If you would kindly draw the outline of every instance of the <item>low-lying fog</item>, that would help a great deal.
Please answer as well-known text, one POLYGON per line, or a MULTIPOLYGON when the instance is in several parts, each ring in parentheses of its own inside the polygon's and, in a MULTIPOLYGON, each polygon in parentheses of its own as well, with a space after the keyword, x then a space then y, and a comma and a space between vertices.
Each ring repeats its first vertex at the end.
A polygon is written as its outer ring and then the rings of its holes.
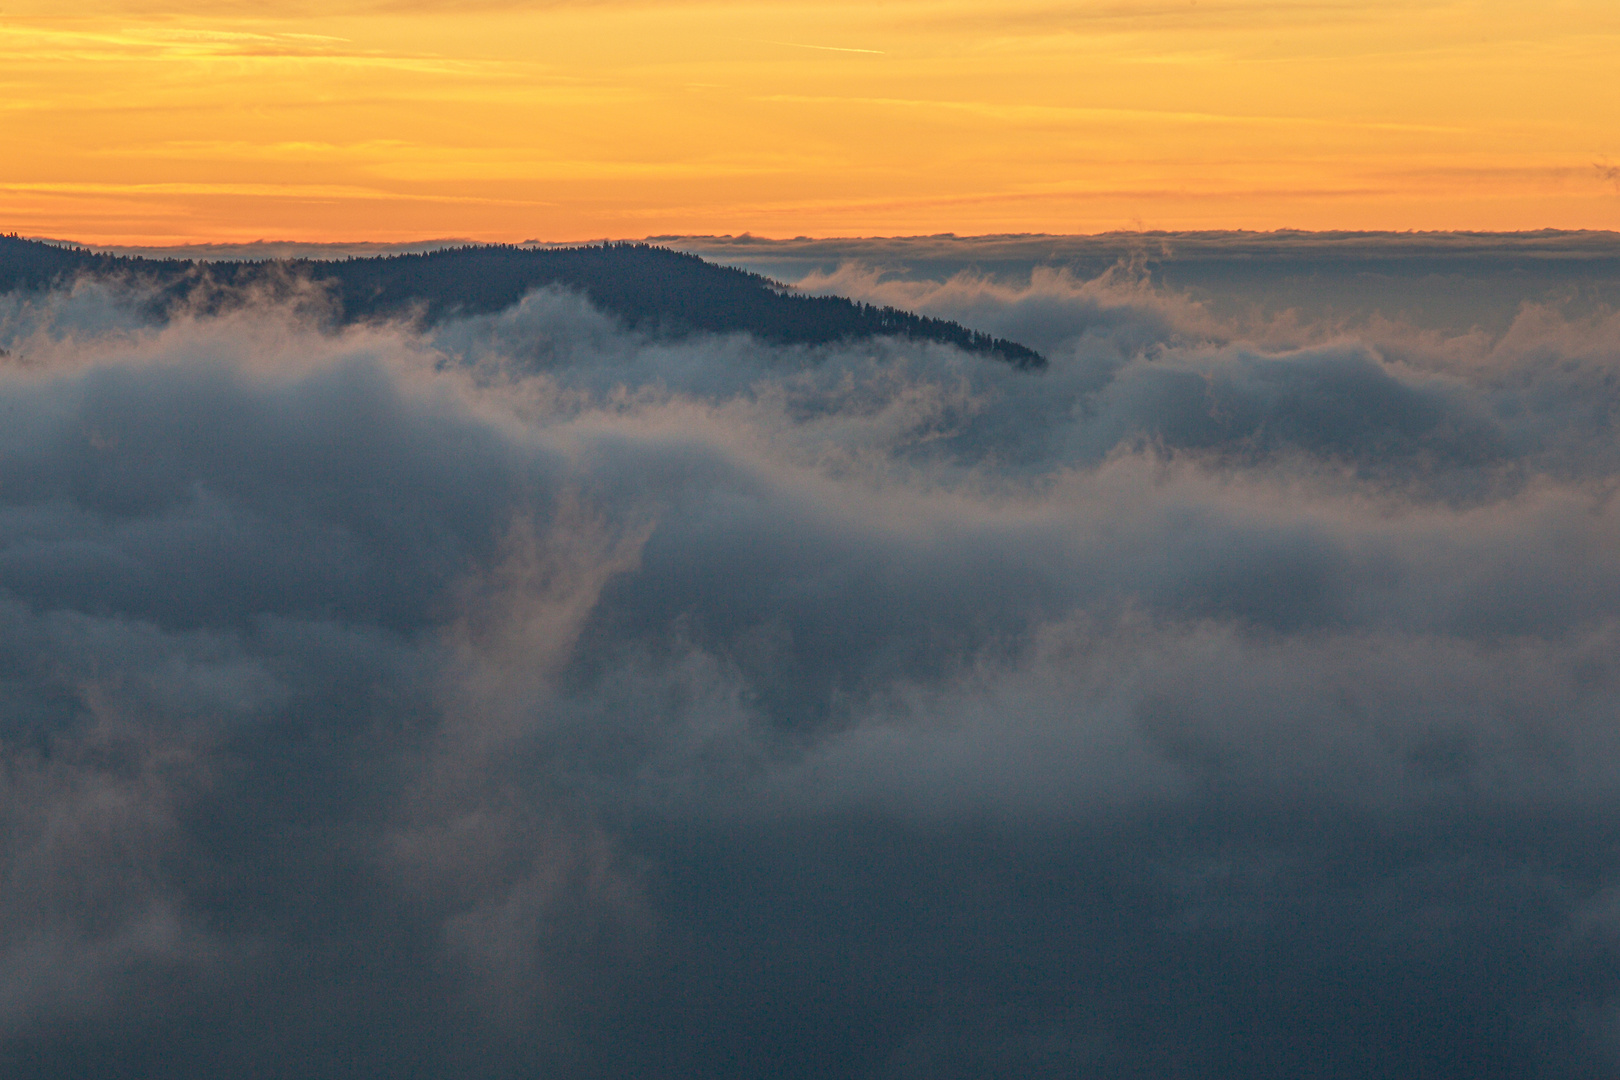
POLYGON ((611 1077, 1612 1076, 1620 1065, 1620 317, 1601 304, 1515 303, 1496 325, 1443 329, 1345 303, 1330 317, 1216 301, 1131 269, 911 277, 847 262, 802 276, 803 285, 957 319, 1045 351, 1044 373, 901 340, 775 349, 738 336, 662 341, 626 333, 579 297, 547 290, 498 316, 327 333, 285 306, 147 326, 137 298, 103 282, 0 303, 0 1064, 6 1076, 611 1077))

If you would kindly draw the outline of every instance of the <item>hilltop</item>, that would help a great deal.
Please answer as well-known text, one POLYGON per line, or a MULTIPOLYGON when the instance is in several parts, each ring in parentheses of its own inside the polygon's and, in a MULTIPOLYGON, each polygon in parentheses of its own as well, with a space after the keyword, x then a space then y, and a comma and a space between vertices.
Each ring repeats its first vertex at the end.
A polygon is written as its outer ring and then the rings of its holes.
POLYGON ((710 263, 699 257, 644 243, 621 243, 545 249, 484 244, 429 252, 336 260, 202 261, 112 255, 14 237, 0 237, 0 292, 52 287, 82 276, 121 278, 152 287, 154 309, 163 317, 178 309, 215 311, 240 303, 244 296, 287 290, 289 283, 312 283, 323 289, 337 324, 399 317, 430 324, 458 315, 503 311, 534 290, 554 285, 576 290, 632 328, 655 335, 677 336, 698 332, 745 332, 772 344, 823 344, 888 335, 944 343, 1025 368, 1044 367, 1044 357, 1026 346, 972 330, 957 323, 835 297, 804 295, 761 275, 710 263))

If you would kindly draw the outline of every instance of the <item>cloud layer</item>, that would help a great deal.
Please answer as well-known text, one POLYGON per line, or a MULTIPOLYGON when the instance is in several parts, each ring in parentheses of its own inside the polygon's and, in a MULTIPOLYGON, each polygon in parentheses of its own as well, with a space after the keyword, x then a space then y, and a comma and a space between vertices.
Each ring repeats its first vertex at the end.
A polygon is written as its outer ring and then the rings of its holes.
POLYGON ((1446 335, 1389 321, 1234 320, 1128 273, 894 282, 848 266, 825 286, 965 321, 1043 349, 1052 366, 1040 374, 905 341, 780 350, 740 337, 661 342, 627 333, 576 296, 542 291, 504 314, 447 322, 425 337, 385 324, 329 334, 274 306, 152 327, 134 298, 103 284, 3 300, 0 412, 0 1054, 8 1075, 523 1076, 1609 1075, 1620 1062, 1620 745, 1620 510, 1615 494, 1620 319, 1526 304, 1505 332, 1446 335))

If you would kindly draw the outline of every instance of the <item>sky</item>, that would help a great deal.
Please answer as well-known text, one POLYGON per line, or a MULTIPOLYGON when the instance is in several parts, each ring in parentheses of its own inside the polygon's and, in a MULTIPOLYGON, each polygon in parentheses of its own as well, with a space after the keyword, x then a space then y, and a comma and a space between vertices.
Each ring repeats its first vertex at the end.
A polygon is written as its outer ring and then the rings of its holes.
POLYGON ((746 232, 779 237, 1235 228, 1482 230, 1620 228, 1620 99, 1611 74, 1620 46, 1620 10, 1602 0, 1437 0, 1282 2, 1271 0, 872 0, 868 2, 353 2, 204 3, 10 0, 0 10, 0 228, 105 245, 270 240, 401 242, 449 236, 503 242, 746 232))

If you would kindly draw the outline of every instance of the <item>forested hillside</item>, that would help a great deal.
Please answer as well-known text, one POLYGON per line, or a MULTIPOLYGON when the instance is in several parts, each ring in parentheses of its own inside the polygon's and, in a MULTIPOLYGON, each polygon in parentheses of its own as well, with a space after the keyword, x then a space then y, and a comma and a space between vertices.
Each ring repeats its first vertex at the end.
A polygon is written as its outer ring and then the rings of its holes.
POLYGON ((0 237, 0 291, 44 288, 84 274, 121 277, 153 286, 157 313, 165 316, 182 306, 190 310, 221 310, 267 290, 273 293, 306 281, 324 287, 336 323, 402 317, 433 323, 451 315, 495 312, 507 308, 534 289, 554 284, 584 292, 597 306, 635 328, 658 336, 696 332, 746 332, 773 344, 819 344, 887 335, 946 343, 1023 367, 1044 367, 1044 357, 1024 345, 980 333, 956 323, 834 297, 806 296, 759 275, 708 263, 698 257, 642 243, 619 243, 541 250, 510 246, 474 246, 424 253, 331 261, 207 262, 120 257, 11 237, 0 237))

